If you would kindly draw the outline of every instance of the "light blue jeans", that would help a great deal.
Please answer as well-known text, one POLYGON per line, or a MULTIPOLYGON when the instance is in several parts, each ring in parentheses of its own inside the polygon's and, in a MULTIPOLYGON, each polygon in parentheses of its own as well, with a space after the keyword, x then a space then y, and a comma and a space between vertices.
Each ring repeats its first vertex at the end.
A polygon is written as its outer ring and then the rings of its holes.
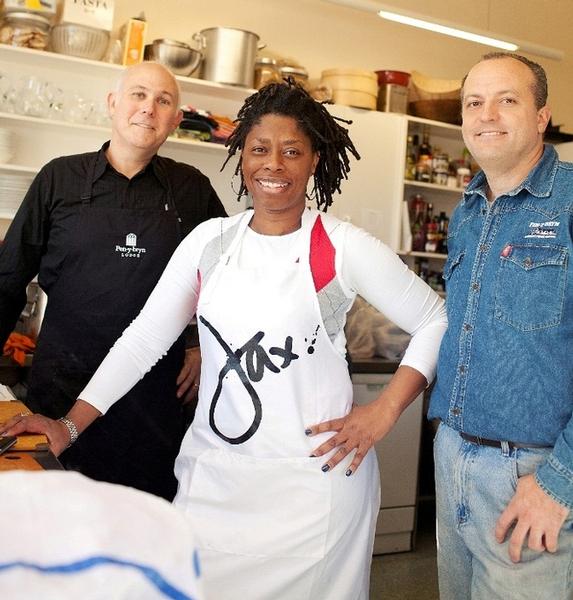
POLYGON ((434 446, 436 478, 439 588, 440 600, 573 600, 573 515, 570 513, 560 533, 558 550, 555 554, 534 552, 524 547, 520 564, 511 563, 508 553, 508 536, 502 545, 495 540, 494 532, 497 519, 514 495, 518 477, 534 472, 537 465, 545 460, 549 449, 510 449, 506 442, 502 448, 480 446, 463 440, 458 432, 442 423, 439 427, 434 446))

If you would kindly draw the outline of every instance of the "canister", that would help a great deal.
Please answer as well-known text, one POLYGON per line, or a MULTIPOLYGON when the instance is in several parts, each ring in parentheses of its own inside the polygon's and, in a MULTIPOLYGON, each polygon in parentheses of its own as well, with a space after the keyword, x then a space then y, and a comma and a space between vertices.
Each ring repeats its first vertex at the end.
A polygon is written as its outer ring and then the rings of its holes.
POLYGON ((259 41, 259 36, 255 33, 245 30, 222 27, 213 27, 202 30, 193 35, 193 39, 199 42, 203 57, 201 68, 201 78, 221 83, 252 88, 254 84, 254 75, 256 55, 258 50, 264 47, 259 41))
POLYGON ((270 57, 258 57, 255 63, 254 86, 255 89, 259 89, 270 83, 279 82, 281 78, 276 60, 270 57))
POLYGON ((380 85, 377 98, 377 110, 387 112, 406 113, 408 104, 408 88, 399 84, 390 83, 380 85))

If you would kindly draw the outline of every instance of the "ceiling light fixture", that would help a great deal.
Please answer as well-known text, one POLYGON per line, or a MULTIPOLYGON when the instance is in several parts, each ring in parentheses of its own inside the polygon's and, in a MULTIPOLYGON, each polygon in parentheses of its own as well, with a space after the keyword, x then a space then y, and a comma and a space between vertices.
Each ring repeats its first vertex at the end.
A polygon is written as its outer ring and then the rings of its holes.
POLYGON ((466 40, 509 51, 519 51, 556 60, 562 60, 564 56, 563 51, 516 39, 495 37, 490 32, 482 31, 473 28, 463 27, 452 23, 382 4, 374 0, 328 0, 329 2, 374 13, 385 19, 466 40))

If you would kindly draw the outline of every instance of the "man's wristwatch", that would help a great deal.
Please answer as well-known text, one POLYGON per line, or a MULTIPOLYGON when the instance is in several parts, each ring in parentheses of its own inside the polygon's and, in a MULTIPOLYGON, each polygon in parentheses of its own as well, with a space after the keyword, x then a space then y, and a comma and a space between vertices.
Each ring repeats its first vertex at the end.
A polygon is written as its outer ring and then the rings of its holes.
POLYGON ((57 420, 64 424, 68 431, 70 436, 70 440, 67 449, 78 439, 79 433, 76 426, 72 420, 66 417, 62 417, 57 420))

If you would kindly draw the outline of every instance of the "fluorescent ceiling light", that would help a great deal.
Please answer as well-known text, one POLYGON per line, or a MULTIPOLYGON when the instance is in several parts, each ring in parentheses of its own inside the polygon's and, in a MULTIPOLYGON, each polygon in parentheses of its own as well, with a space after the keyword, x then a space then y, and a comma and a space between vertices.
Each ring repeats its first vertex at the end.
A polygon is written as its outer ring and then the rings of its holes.
POLYGON ((377 13, 382 18, 404 24, 451 36, 502 49, 508 51, 516 51, 520 47, 516 44, 507 42, 483 35, 428 21, 391 12, 385 10, 381 10, 377 13))
POLYGON ((382 18, 396 22, 455 37, 509 51, 519 51, 556 60, 562 60, 564 56, 564 51, 506 37, 494 36, 491 32, 483 31, 467 27, 400 9, 380 3, 375 0, 327 0, 329 2, 378 14, 382 18))

